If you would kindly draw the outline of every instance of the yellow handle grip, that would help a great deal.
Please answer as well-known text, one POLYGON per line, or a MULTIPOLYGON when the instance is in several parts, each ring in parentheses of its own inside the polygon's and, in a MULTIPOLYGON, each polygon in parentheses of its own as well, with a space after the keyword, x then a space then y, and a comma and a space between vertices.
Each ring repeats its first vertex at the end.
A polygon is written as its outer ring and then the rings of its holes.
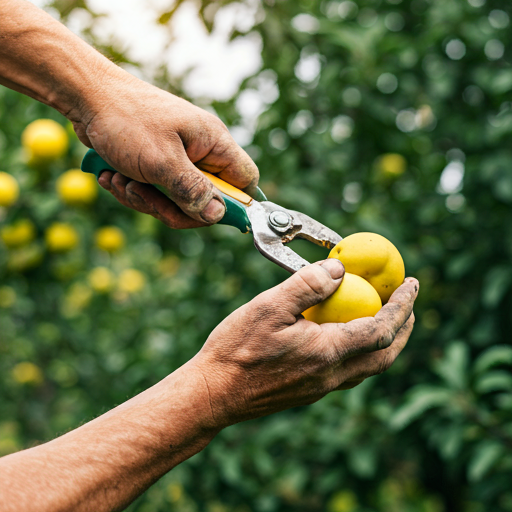
POLYGON ((222 192, 228 196, 238 201, 247 206, 250 204, 253 198, 241 190, 210 173, 204 171, 200 171, 213 183, 213 185, 217 188, 222 192))

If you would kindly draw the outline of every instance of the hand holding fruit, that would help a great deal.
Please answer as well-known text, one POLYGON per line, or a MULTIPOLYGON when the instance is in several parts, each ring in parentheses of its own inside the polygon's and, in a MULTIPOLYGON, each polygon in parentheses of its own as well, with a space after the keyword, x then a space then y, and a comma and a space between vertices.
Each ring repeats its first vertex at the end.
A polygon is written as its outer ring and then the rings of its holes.
POLYGON ((196 167, 215 174, 239 188, 251 192, 258 182, 258 169, 249 156, 236 143, 225 126, 217 117, 186 101, 140 80, 121 70, 117 70, 109 88, 88 98, 78 119, 72 119, 77 134, 82 142, 95 150, 120 173, 106 171, 99 177, 99 184, 111 193, 124 205, 154 216, 173 228, 192 228, 216 222, 224 215, 225 207, 220 193, 196 167), (163 194, 145 183, 161 185, 166 189, 172 201, 163 194))
POLYGON ((304 317, 317 323, 336 322, 346 322, 367 316, 374 316, 389 299, 393 293, 403 282, 405 275, 404 263, 400 254, 394 245, 381 235, 363 232, 351 235, 343 239, 330 251, 329 258, 339 259, 344 265, 347 272, 341 285, 328 299, 304 312, 304 317))
POLYGON ((209 389, 213 418, 220 427, 292 407, 313 403, 331 391, 353 387, 368 377, 382 372, 388 368, 406 344, 414 323, 412 310, 419 286, 415 279, 409 278, 397 289, 388 302, 374 317, 363 318, 346 323, 328 323, 321 325, 304 319, 301 313, 331 295, 339 286, 344 273, 343 265, 334 259, 328 259, 322 262, 305 267, 281 284, 263 293, 233 313, 213 331, 203 348, 190 363, 202 373, 209 389))

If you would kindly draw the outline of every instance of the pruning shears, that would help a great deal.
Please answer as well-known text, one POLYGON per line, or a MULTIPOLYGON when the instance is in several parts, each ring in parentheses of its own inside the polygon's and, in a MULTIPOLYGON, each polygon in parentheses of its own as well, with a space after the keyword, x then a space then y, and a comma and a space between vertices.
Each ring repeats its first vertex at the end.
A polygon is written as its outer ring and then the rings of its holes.
MULTIPOLYGON (((293 273, 310 263, 285 245, 296 238, 307 240, 317 245, 331 249, 343 238, 335 232, 301 212, 286 209, 267 200, 262 191, 258 188, 254 198, 214 175, 205 171, 201 171, 221 193, 226 205, 226 213, 219 223, 233 226, 237 228, 243 233, 253 233, 255 246, 261 254, 281 267, 293 273)), ((86 153, 81 165, 82 171, 94 174, 98 177, 103 170, 117 171, 103 160, 96 151, 91 149, 86 153)))

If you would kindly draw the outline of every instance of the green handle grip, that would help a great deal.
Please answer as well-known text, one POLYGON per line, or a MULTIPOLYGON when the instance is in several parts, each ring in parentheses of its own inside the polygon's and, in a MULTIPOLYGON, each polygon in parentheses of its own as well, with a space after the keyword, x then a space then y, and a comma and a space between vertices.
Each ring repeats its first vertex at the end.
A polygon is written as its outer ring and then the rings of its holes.
MULTIPOLYGON (((237 228, 243 233, 247 233, 251 231, 251 224, 247 215, 246 208, 241 202, 233 198, 221 191, 226 207, 226 212, 224 216, 219 222, 219 224, 231 225, 237 228)), ((117 171, 111 166, 105 162, 95 150, 89 149, 81 162, 81 171, 94 174, 98 179, 103 170, 117 171)), ((259 188, 257 194, 264 200, 266 199, 259 188)), ((164 193, 163 187, 155 186, 164 193)))

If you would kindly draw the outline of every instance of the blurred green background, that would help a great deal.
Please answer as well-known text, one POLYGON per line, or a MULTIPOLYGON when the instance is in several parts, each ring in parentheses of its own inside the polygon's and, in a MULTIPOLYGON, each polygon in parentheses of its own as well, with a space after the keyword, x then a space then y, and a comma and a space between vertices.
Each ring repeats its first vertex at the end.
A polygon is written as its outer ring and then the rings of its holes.
MULTIPOLYGON (((392 241, 403 254, 407 273, 420 279, 421 290, 415 311, 418 320, 409 344, 391 370, 349 391, 334 393, 316 404, 227 428, 203 451, 165 476, 128 509, 132 511, 250 512, 297 511, 358 512, 479 512, 512 511, 512 135, 512 55, 510 21, 512 5, 504 0, 432 0, 288 1, 247 2, 258 10, 254 27, 244 30, 261 41, 262 67, 229 101, 195 101, 214 110, 229 125, 243 135, 246 148, 259 166, 262 187, 272 201, 310 215, 345 236, 358 231, 378 232, 392 241), (259 97, 265 105, 255 124, 243 119, 241 105, 259 97)), ((150 386, 195 355, 213 328, 234 309, 287 277, 287 273, 259 255, 250 238, 227 226, 180 232, 171 231, 153 219, 124 208, 101 189, 82 205, 55 190, 61 172, 78 167, 85 150, 63 118, 48 108, 15 92, 0 88, 0 169, 14 175, 21 187, 20 198, 13 206, 0 210, 0 444, 2 454, 33 446, 76 427, 150 386), (38 118, 53 118, 65 128, 71 145, 63 157, 46 162, 34 161, 20 143, 24 127, 38 118), (46 230, 56 222, 72 226, 77 238, 73 248, 56 252, 46 230), (125 244, 110 233, 102 243, 96 232, 105 225, 120 228, 125 244)), ((66 23, 74 13, 88 11, 91 24, 84 36, 117 62, 136 70, 138 62, 125 56, 121 45, 96 42, 93 28, 102 20, 83 1, 59 0, 50 9, 66 23)), ((184 97, 183 78, 170 77, 163 66, 154 66, 149 80, 184 97)), ((203 2, 192 3, 209 31, 228 2, 203 2)), ((153 23, 167 30, 181 2, 159 2, 161 14, 153 23)), ((305 244, 293 247, 311 260, 323 258, 326 253, 305 244)), ((231 39, 243 37, 243 30, 233 29, 231 39)))

